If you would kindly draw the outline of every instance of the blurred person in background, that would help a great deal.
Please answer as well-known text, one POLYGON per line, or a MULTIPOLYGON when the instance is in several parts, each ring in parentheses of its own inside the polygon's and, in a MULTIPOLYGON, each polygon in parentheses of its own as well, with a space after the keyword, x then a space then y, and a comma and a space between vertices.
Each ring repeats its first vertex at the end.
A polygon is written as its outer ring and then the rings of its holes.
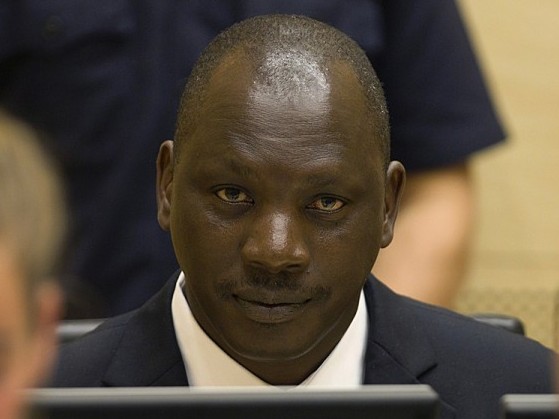
MULTIPOLYGON (((159 280, 177 269, 170 241, 155 221, 153 160, 162 139, 172 138, 180 93, 198 54, 219 31, 246 17, 270 13, 295 13, 309 16, 341 29, 359 43, 377 70, 384 87, 391 117, 393 159, 402 161, 409 174, 394 244, 381 253, 373 272, 399 293, 444 306, 450 306, 464 275, 473 218, 474 192, 468 169, 471 155, 502 140, 504 135, 497 120, 455 1, 443 0, 388 0, 231 1, 227 0, 179 1, 97 1, 93 0, 53 2, 10 0, 0 3, 0 103, 40 128, 53 139, 52 147, 67 183, 73 224, 66 267, 67 278, 77 278, 90 289, 74 293, 101 301, 97 309, 84 310, 87 300, 78 298, 68 317, 100 317, 117 314, 138 307, 164 284, 159 280)), ((66 287, 78 281, 67 280, 66 287)))
POLYGON ((50 162, 40 147, 32 129, 0 110, 0 419, 20 418, 21 410, 20 389, 39 384, 47 373, 53 357, 56 343, 55 331, 60 309, 60 294, 54 278, 56 265, 66 222, 61 189, 50 162))

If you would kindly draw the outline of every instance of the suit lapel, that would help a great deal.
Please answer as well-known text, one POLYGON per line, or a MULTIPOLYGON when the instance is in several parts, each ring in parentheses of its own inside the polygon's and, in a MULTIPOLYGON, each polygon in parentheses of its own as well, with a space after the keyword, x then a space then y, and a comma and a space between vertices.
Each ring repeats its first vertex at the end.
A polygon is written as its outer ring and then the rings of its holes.
POLYGON ((436 365, 436 359, 430 343, 427 338, 422 325, 417 323, 415 318, 406 305, 402 303, 402 297, 396 295, 375 278, 370 277, 365 286, 365 293, 369 318, 369 329, 368 344, 366 352, 365 379, 367 383, 380 383, 384 384, 395 383, 411 384, 419 382, 417 378, 423 373, 436 365))
POLYGON ((188 385, 186 374, 181 354, 176 341, 171 312, 171 301, 178 275, 176 272, 162 290, 136 312, 131 318, 127 325, 110 364, 103 379, 104 384, 111 386, 125 387, 132 386, 183 386, 188 385))
MULTIPOLYGON (((437 366, 435 353, 424 329, 425 325, 418 322, 405 298, 397 295, 375 278, 371 276, 365 286, 365 294, 369 319, 369 333, 365 357, 364 374, 364 384, 422 384, 421 376, 437 366)), ((441 400, 441 418, 451 418, 455 416, 455 409, 441 400)))

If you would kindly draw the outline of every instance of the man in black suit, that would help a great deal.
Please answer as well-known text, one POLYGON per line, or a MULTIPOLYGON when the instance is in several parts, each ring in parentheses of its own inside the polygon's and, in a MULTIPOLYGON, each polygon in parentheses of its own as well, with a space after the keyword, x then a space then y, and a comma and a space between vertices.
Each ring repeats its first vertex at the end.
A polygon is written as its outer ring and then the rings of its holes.
POLYGON ((158 217, 161 227, 170 231, 180 270, 159 294, 137 311, 110 320, 92 334, 63 349, 54 380, 56 386, 129 386, 174 385, 213 386, 249 385, 356 386, 365 383, 427 383, 441 395, 443 417, 495 417, 499 397, 506 393, 551 392, 551 352, 538 344, 451 313, 398 296, 368 274, 379 250, 390 243, 406 174, 401 163, 389 160, 389 124, 382 88, 366 56, 351 39, 331 27, 308 18, 276 15, 253 18, 234 26, 218 36, 203 53, 191 75, 182 98, 175 139, 162 143, 157 161, 158 217))

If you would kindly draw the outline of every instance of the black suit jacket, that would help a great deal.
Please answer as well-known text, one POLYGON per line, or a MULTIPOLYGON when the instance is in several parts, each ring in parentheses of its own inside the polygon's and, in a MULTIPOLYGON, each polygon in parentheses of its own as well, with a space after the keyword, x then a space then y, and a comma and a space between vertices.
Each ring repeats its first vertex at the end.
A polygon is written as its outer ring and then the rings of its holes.
MULTIPOLYGON (((364 286, 369 318, 369 330, 364 369, 364 384, 428 384, 439 394, 442 402, 441 418, 497 418, 499 397, 508 393, 552 393, 552 352, 535 342, 507 331, 483 324, 455 313, 418 302, 395 294, 374 277, 370 277, 364 286)), ((52 384, 57 387, 142 386, 187 386, 188 381, 174 332, 171 311, 171 300, 178 273, 175 274, 163 289, 140 309, 109 320, 87 336, 62 348, 52 384)))

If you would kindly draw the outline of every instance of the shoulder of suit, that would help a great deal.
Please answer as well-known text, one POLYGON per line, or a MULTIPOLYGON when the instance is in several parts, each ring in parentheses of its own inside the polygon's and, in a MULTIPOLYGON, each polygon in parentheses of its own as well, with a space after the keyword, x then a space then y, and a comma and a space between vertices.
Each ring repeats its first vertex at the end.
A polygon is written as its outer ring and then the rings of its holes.
POLYGON ((49 385, 56 387, 81 387, 100 386, 102 375, 111 361, 114 353, 124 335, 126 327, 130 319, 134 316, 134 311, 107 320, 91 332, 74 341, 61 346, 55 366, 54 373, 49 385))

